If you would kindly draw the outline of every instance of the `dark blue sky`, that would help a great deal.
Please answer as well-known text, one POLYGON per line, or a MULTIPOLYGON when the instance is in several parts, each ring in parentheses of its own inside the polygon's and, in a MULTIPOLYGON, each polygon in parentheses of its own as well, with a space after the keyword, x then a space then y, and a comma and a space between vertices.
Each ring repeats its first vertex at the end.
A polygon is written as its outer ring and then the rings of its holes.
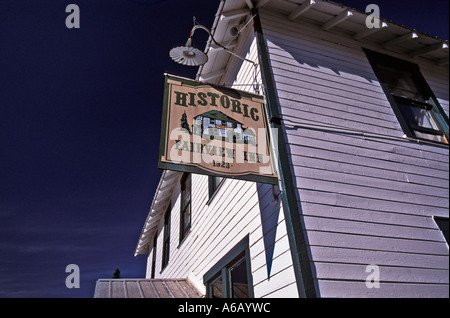
MULTIPOLYGON (((164 77, 163 72, 194 78, 197 68, 184 67, 172 62, 168 56, 169 49, 186 41, 195 16, 200 24, 211 27, 219 0, 69 0, 0 0, 0 293, 0 297, 92 297, 96 279, 112 277, 114 270, 119 268, 123 277, 145 277, 145 256, 133 257, 134 249, 149 209, 161 173, 157 168, 164 77), (81 29, 67 29, 65 7, 71 3, 77 4, 81 11, 81 29), (81 274, 81 289, 67 289, 65 285, 67 264, 78 264, 81 274)), ((448 39, 448 1, 341 1, 345 4, 363 11, 369 2, 380 5, 381 16, 420 31, 448 39)), ((195 36, 196 43, 203 48, 207 38, 205 32, 198 31, 195 36)))

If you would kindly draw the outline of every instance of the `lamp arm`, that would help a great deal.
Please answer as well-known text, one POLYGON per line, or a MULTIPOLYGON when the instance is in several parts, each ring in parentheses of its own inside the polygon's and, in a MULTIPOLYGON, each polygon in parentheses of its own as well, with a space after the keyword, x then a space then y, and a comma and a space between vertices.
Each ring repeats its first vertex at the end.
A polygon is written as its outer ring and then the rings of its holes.
POLYGON ((235 53, 221 44, 215 40, 212 34, 208 28, 202 25, 196 24, 192 29, 190 33, 190 37, 189 38, 191 39, 194 33, 197 29, 202 29, 206 31, 210 36, 214 43, 228 52, 234 56, 244 61, 246 61, 252 63, 256 68, 257 64, 254 61, 244 58, 235 53))

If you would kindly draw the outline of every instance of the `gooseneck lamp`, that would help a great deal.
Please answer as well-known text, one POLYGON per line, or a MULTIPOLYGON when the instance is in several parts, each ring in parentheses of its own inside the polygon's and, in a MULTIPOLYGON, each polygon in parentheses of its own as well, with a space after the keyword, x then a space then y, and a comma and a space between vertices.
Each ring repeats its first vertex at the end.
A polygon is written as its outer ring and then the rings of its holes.
POLYGON ((205 64, 209 60, 206 54, 194 46, 192 38, 194 33, 197 29, 202 29, 206 31, 209 35, 213 42, 218 46, 222 48, 234 56, 240 59, 251 63, 256 66, 256 63, 252 61, 242 57, 236 54, 229 49, 224 46, 216 41, 212 35, 209 29, 202 25, 196 24, 192 29, 189 37, 185 45, 172 48, 169 52, 170 57, 176 62, 183 65, 192 66, 197 66, 205 64))

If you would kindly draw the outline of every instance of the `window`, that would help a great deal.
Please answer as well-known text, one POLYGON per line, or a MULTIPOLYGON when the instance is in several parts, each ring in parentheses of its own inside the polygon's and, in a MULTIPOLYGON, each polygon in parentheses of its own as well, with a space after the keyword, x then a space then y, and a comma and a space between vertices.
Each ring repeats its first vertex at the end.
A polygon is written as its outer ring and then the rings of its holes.
POLYGON ((449 131, 448 118, 421 73, 419 67, 415 64, 398 59, 368 50, 364 50, 393 109, 406 136, 417 139, 422 139, 449 144, 449 131))
POLYGON ((435 221, 439 228, 442 232, 447 244, 449 244, 449 218, 435 217, 435 221))
POLYGON ((184 173, 181 179, 181 193, 180 216, 180 240, 179 238, 180 244, 186 236, 190 229, 191 225, 191 173, 184 173))
POLYGON ((204 275, 204 279, 207 289, 207 297, 212 298, 249 298, 253 297, 253 286, 250 265, 250 259, 248 245, 248 236, 237 245, 225 256, 209 271, 204 275))
POLYGON ((222 273, 219 273, 216 278, 215 278, 209 283, 208 290, 208 298, 224 298, 223 290, 222 273))
POLYGON ((211 200, 219 186, 224 179, 223 177, 213 176, 208 176, 209 194, 209 200, 211 200))
POLYGON ((155 269, 156 263, 157 245, 157 236, 156 233, 153 242, 152 253, 153 251, 152 259, 151 276, 151 278, 155 278, 155 269))
POLYGON ((244 254, 238 260, 231 265, 228 271, 229 272, 228 276, 229 276, 230 283, 231 297, 234 298, 249 298, 249 292, 247 270, 247 263, 244 254))
POLYGON ((163 235, 164 233, 163 243, 162 264, 161 271, 166 267, 169 261, 170 251, 170 232, 171 206, 169 203, 169 207, 168 207, 164 217, 164 224, 163 235))

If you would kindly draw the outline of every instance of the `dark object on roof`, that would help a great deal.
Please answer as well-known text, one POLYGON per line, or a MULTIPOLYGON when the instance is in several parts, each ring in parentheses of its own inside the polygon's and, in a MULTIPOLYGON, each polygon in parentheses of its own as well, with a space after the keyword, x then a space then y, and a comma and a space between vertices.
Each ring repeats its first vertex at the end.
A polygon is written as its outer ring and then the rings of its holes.
POLYGON ((118 269, 116 269, 113 275, 114 280, 115 279, 119 279, 120 277, 120 270, 118 269))

